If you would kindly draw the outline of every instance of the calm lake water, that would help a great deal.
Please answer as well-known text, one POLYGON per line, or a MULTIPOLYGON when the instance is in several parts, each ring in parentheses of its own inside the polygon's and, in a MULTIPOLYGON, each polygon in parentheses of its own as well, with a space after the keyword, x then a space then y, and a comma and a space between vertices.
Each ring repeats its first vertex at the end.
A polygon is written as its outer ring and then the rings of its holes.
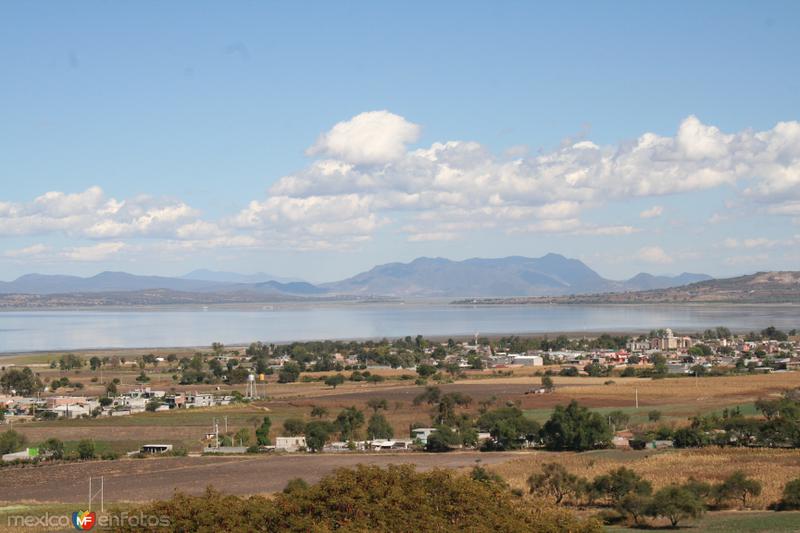
POLYGON ((231 344, 255 341, 278 342, 297 340, 397 337, 420 334, 427 336, 514 333, 645 331, 668 327, 681 331, 695 331, 717 326, 725 326, 735 330, 756 330, 771 325, 784 329, 800 328, 800 306, 751 306, 719 305, 674 306, 566 305, 498 306, 456 306, 444 304, 384 304, 275 307, 271 309, 194 309, 99 311, 50 311, 0 312, 0 352, 63 350, 69 349, 204 346, 216 341, 231 344))

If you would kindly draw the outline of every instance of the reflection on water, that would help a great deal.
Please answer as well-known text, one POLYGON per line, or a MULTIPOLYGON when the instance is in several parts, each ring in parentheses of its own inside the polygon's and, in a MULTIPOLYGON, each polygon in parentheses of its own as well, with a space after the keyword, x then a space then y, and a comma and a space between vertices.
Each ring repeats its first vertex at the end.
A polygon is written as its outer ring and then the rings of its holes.
POLYGON ((201 346, 216 341, 232 344, 259 340, 271 342, 317 339, 398 337, 409 335, 463 335, 501 333, 588 332, 609 331, 641 331, 665 327, 684 332, 701 330, 709 327, 725 326, 735 330, 758 330, 770 325, 785 329, 800 328, 800 308, 793 306, 744 306, 722 305, 685 306, 557 305, 507 306, 455 306, 443 304, 407 304, 387 304, 273 308, 256 310, 187 309, 148 311, 44 311, 0 313, 0 352, 112 347, 201 346))

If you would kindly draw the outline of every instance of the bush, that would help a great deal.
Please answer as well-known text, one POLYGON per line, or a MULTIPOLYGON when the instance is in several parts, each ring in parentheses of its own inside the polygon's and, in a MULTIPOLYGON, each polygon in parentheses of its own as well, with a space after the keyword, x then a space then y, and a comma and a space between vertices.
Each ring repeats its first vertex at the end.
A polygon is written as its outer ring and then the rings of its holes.
MULTIPOLYGON (((137 514, 164 516, 170 519, 172 531, 279 531, 296 532, 315 531, 321 533, 338 531, 474 531, 564 533, 600 533, 603 527, 594 520, 581 520, 566 510, 520 500, 497 483, 486 483, 444 469, 418 473, 410 464, 382 469, 375 466, 360 466, 355 469, 339 469, 312 486, 278 494, 271 498, 256 496, 245 498, 221 494, 209 488, 203 496, 176 495, 170 500, 152 503, 131 512, 137 514)), ((123 526, 120 531, 134 531, 133 526, 123 526)))
POLYGON ((800 477, 787 483, 784 488, 782 498, 774 507, 778 510, 800 510, 800 477))

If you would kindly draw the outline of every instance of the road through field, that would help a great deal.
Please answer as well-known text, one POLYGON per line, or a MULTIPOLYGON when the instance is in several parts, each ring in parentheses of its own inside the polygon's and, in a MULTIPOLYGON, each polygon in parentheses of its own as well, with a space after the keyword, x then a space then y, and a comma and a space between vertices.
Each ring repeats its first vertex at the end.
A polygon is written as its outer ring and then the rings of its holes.
POLYGON ((211 456, 137 459, 67 463, 37 467, 4 468, 0 477, 0 503, 78 503, 86 501, 89 489, 88 477, 104 478, 106 503, 160 499, 168 498, 177 490, 193 494, 201 493, 209 484, 221 491, 238 495, 275 492, 283 489, 288 480, 300 477, 309 482, 315 482, 338 467, 353 467, 358 464, 388 465, 393 464, 414 464, 421 469, 470 467, 480 458, 482 464, 496 464, 518 457, 519 453, 456 452, 445 454, 414 453, 340 454, 300 454, 294 455, 215 457, 211 456))

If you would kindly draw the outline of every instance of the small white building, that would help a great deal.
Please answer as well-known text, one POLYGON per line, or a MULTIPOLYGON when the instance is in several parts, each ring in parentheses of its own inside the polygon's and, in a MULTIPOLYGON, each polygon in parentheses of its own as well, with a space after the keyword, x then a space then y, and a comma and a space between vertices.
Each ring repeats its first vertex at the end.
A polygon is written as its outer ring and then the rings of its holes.
POLYGON ((436 431, 436 428, 415 428, 411 430, 411 435, 412 439, 418 440, 424 445, 426 445, 429 436, 436 431))
POLYGON ((537 355, 515 355, 512 359, 512 364, 519 364, 525 366, 543 366, 544 362, 542 357, 537 355))
POLYGON ((293 436, 291 437, 276 437, 275 448, 278 451, 295 452, 307 448, 306 439, 304 436, 293 436))

